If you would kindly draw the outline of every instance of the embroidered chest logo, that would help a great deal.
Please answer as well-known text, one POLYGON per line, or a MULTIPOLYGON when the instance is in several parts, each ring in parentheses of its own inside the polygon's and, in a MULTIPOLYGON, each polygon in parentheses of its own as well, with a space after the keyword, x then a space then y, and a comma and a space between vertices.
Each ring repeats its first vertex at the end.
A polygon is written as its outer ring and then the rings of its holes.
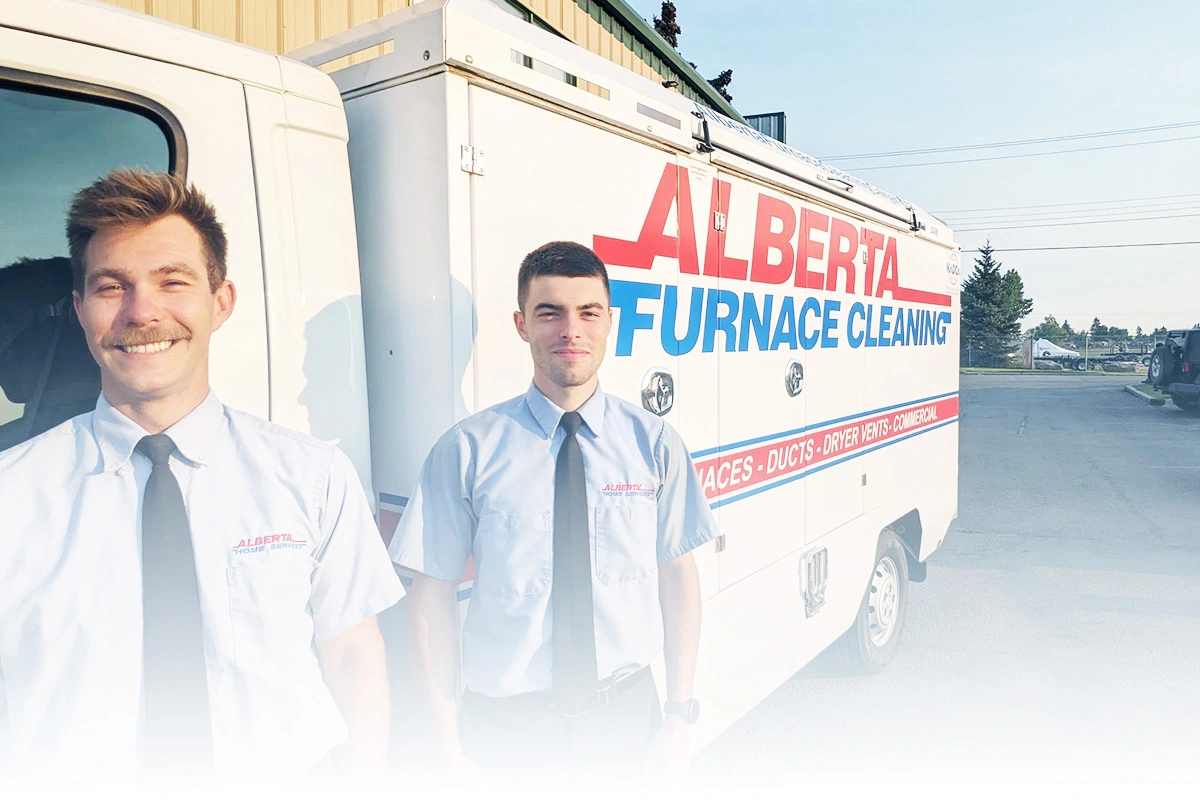
POLYGON ((272 535, 241 539, 232 551, 234 555, 242 555, 270 550, 303 549, 309 544, 306 539, 294 539, 289 533, 272 535))
POLYGON ((610 483, 605 485, 601 491, 601 494, 606 497, 635 497, 652 498, 655 493, 654 489, 639 483, 610 483))

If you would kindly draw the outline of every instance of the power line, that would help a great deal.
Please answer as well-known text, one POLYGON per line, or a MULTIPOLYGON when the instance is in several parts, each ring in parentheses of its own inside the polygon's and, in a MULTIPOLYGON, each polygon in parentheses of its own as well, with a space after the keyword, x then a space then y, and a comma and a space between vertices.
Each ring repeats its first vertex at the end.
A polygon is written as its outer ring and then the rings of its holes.
POLYGON ((851 167, 845 168, 855 172, 940 165, 972 163, 1033 157, 1037 156, 1054 155, 1105 150, 1190 140, 1200 139, 1200 135, 1190 136, 1083 148, 1076 148, 1060 150, 965 159, 875 166, 851 167))
POLYGON ((1200 197, 1200 193, 1166 195, 1138 198, 1127 198, 1099 201, 1087 201, 1019 206, 940 210, 930 213, 951 215, 961 213, 1034 209, 1041 208, 1054 208, 1070 206, 1095 205, 1102 205, 1114 203, 1136 202, 1182 198, 1200 197))
MULTIPOLYGON (((1131 248, 1156 247, 1200 245, 1200 240, 1196 241, 1158 242, 1124 243, 1100 245, 1086 245, 1018 248, 1005 248, 999 247, 991 248, 991 252, 1034 252, 1080 250, 1131 248)), ((962 250, 962 253, 979 253, 981 249, 962 250)))
POLYGON ((1186 214, 1107 220, 1047 223, 1006 226, 987 226, 979 228, 966 228, 955 230, 956 233, 1034 228, 1105 224, 1139 221, 1149 221, 1195 217, 1200 216, 1199 212, 1186 214))
POLYGON ((1060 136, 977 144, 870 153, 826 156, 820 158, 827 161, 928 154, 1008 147, 1114 136, 1199 126, 1200 120, 1160 125, 1060 136))
POLYGON ((1086 211, 1064 211, 1060 213, 996 213, 990 216, 964 217, 952 217, 943 219, 951 228, 983 222, 997 223, 1018 222, 1048 222, 1057 219, 1097 219, 1105 217, 1117 217, 1142 213, 1161 213, 1165 211, 1192 211, 1200 209, 1200 204, 1188 203, 1183 205, 1171 206, 1165 205, 1161 206, 1155 205, 1143 207, 1124 206, 1113 209, 1086 211))
POLYGON ((1087 220, 1135 214, 1188 211, 1200 209, 1200 205, 1195 202, 1166 204, 1138 207, 1133 206, 1115 207, 1108 209, 1065 211, 1058 213, 1036 213, 1001 215, 987 215, 974 217, 948 218, 944 220, 952 227, 963 225, 990 224, 1003 224, 1021 222, 1040 222, 1064 220, 1087 220))
POLYGON ((1196 207, 1200 203, 1200 199, 1190 199, 1139 205, 1123 205, 1101 206, 1084 209, 1073 209, 1067 208, 1017 212, 983 212, 952 214, 943 214, 942 218, 947 221, 955 221, 962 222, 974 219, 1015 219, 1054 216, 1081 216, 1120 213, 1139 213, 1196 207))

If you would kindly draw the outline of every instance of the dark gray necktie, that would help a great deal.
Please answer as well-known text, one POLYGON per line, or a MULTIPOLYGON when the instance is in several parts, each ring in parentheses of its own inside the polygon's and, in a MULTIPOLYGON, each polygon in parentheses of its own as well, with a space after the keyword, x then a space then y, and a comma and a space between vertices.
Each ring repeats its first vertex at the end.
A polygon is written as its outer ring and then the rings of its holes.
POLYGON ((557 457, 555 477, 552 596, 553 687, 559 701, 568 705, 575 705, 592 695, 598 687, 592 592, 592 571, 584 464, 576 434, 582 420, 578 412, 566 412, 559 423, 565 435, 557 457))
POLYGON ((207 685, 201 613, 191 535, 183 495, 168 463, 176 445, 166 434, 145 436, 136 447, 152 461, 152 471, 145 487, 142 509, 142 552, 144 647, 145 768, 148 774, 161 776, 202 775, 212 769, 211 723, 207 685))

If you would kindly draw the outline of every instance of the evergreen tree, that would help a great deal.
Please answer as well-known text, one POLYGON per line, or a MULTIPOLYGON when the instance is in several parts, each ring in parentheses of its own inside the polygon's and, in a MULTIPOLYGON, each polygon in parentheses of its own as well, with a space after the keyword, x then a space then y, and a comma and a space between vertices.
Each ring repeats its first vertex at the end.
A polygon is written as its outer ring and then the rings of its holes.
POLYGON ((1076 332, 1073 329, 1070 325, 1068 320, 1064 319, 1062 326, 1063 331, 1065 335, 1069 337, 1074 336, 1076 332))
POLYGON ((667 1, 661 4, 660 16, 653 17, 653 23, 655 31, 674 48, 678 48, 678 38, 682 31, 677 21, 675 3, 667 1))
MULTIPOLYGON (((672 2, 666 0, 661 4, 660 15, 652 17, 654 29, 673 48, 678 50, 678 39, 682 32, 681 28, 678 22, 676 5, 672 2)), ((732 69, 726 69, 708 81, 727 102, 732 102, 732 95, 728 93, 728 88, 732 81, 733 73, 732 69)), ((697 68, 695 62, 687 61, 693 69, 697 68)))
POLYGON ((1002 285, 1004 293, 1004 306, 1006 314, 1010 315, 1015 322, 1025 317, 1032 311, 1033 301, 1025 297, 1023 282, 1018 273, 1011 269, 1004 274, 1002 281, 1002 285))
POLYGON ((995 260, 989 241, 980 249, 973 272, 963 283, 961 298, 961 337, 963 350, 969 344, 985 363, 1003 363, 1020 332, 1020 319, 1027 315, 1032 307, 1032 301, 1024 296, 1023 283, 1014 269, 1002 274, 1000 270, 1001 263, 995 260))
POLYGON ((725 69, 717 76, 708 81, 726 101, 732 103, 733 97, 726 91, 732 80, 733 73, 732 69, 725 69))

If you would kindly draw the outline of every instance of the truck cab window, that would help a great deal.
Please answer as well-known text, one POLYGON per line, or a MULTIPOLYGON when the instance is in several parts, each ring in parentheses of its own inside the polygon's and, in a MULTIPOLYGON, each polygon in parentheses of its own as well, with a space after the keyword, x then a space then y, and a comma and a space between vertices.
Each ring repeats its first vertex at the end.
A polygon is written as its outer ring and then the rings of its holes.
POLYGON ((85 96, 43 92, 28 86, 0 82, 0 207, 0 452, 94 407, 100 388, 99 374, 73 310, 72 281, 65 230, 66 213, 71 197, 77 190, 119 166, 139 166, 165 171, 171 167, 170 147, 160 124, 140 111, 95 101, 85 96))

